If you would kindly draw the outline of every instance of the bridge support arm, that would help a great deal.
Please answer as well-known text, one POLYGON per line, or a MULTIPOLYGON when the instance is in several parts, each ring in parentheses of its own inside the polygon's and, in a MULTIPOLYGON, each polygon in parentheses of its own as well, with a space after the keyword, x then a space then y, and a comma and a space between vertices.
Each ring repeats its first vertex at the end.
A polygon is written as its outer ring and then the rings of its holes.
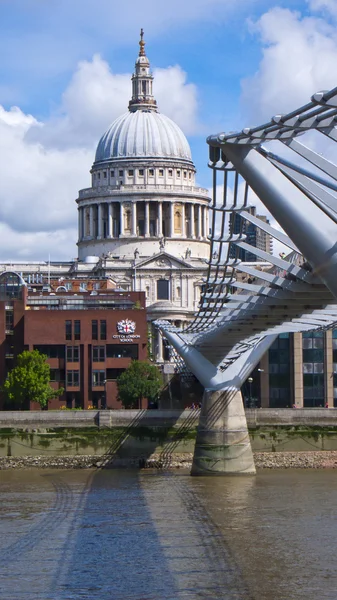
POLYGON ((277 336, 266 336, 260 340, 255 347, 248 350, 226 369, 223 371, 211 363, 197 350, 182 340, 178 334, 164 331, 164 334, 205 388, 197 434, 191 474, 195 475, 255 474, 255 467, 240 388, 246 379, 277 336))

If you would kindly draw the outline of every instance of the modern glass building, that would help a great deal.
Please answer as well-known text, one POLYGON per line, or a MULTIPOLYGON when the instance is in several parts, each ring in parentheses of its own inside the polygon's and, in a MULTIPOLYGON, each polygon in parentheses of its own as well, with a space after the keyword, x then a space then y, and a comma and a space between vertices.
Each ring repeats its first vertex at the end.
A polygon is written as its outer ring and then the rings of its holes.
POLYGON ((277 338, 250 377, 251 381, 247 380, 242 390, 246 406, 256 407, 285 408, 294 406, 298 408, 323 407, 337 407, 337 329, 326 331, 315 331, 291 334, 283 333, 277 338))

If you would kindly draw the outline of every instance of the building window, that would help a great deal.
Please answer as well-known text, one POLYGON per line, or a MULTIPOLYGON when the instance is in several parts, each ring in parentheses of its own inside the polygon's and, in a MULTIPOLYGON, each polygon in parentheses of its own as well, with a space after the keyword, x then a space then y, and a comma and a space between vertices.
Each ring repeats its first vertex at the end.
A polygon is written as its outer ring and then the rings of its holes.
POLYGON ((103 173, 103 177, 106 178, 107 178, 107 173, 105 170, 103 173))
POLYGON ((126 370, 122 368, 114 368, 112 369, 107 369, 107 379, 110 380, 115 380, 126 370))
POLYGON ((139 176, 142 177, 144 176, 144 169, 139 169, 139 176))
POLYGON ((159 279, 157 282, 157 299, 160 300, 169 300, 169 281, 164 279, 159 279))
POLYGON ((100 179, 100 175, 101 175, 99 171, 97 174, 97 178, 100 179))
POLYGON ((154 169, 149 169, 149 176, 152 177, 154 176, 154 169))
POLYGON ((163 169, 159 169, 159 177, 163 177, 164 175, 164 170, 163 169))
POLYGON ((106 330, 107 332, 106 325, 106 320, 101 320, 100 323, 100 339, 102 340, 106 340, 106 330))
POLYGON ((168 176, 171 177, 173 176, 173 171, 174 170, 170 169, 168 171, 168 176))
POLYGON ((280 334, 280 335, 271 346, 269 350, 269 379, 270 401, 270 407, 275 408, 289 407, 292 406, 291 386, 290 365, 290 338, 288 333, 280 334))
POLYGON ((6 310, 6 323, 5 327, 6 333, 13 333, 14 325, 14 315, 13 310, 6 310))
POLYGON ((104 386, 106 377, 105 376, 105 370, 93 370, 92 373, 92 386, 95 387, 100 386, 104 386))
POLYGON ((80 340, 81 335, 80 320, 75 320, 74 323, 74 339, 76 340, 80 340))
POLYGON ((114 170, 111 170, 110 172, 110 176, 113 178, 115 175, 114 170))
POLYGON ((43 354, 47 356, 47 358, 59 358, 64 359, 65 357, 65 346, 63 345, 34 345, 34 350, 38 350, 41 354, 43 354))
POLYGON ((92 320, 92 340, 98 340, 98 321, 96 320, 92 320))
POLYGON ((119 170, 119 177, 123 177, 123 170, 119 170))
POLYGON ((130 176, 130 177, 134 175, 134 170, 133 169, 129 169, 128 172, 128 176, 130 176))
POLYGON ((191 180, 192 175, 190 171, 189 174, 189 180, 191 180))
POLYGON ((188 172, 184 171, 184 176, 185 180, 187 177, 187 173, 188 172))
POLYGON ((303 403, 304 407, 315 407, 324 406, 325 400, 324 364, 324 332, 320 331, 312 331, 302 333, 303 359, 303 403))
POLYGON ((50 381, 53 382, 64 382, 65 374, 64 370, 60 369, 50 369, 50 381))
POLYGON ((138 357, 138 344, 108 344, 106 349, 107 351, 107 358, 131 358, 137 361, 138 357))
POLYGON ((92 358, 93 362, 104 362, 105 360, 105 346, 93 346, 92 351, 92 358))
POLYGON ((177 170, 177 177, 180 178, 180 174, 181 174, 180 170, 177 170))
POLYGON ((79 362, 79 346, 67 346, 66 351, 66 356, 67 362, 79 362))
POLYGON ((78 386, 79 386, 79 370, 70 370, 68 371, 67 372, 67 377, 66 384, 67 382, 67 387, 78 386))
POLYGON ((174 215, 174 229, 175 233, 181 233, 182 229, 182 216, 180 210, 177 210, 174 215))
POLYGON ((66 340, 71 340, 72 338, 72 321, 70 320, 66 320, 65 323, 65 336, 66 340))

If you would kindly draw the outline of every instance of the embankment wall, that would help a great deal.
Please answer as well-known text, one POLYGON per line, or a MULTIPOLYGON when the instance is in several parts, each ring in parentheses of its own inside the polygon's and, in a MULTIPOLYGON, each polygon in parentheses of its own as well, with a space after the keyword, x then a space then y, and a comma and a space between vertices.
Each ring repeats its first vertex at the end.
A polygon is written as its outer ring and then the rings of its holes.
MULTIPOLYGON (((146 410, 142 411, 59 411, 0 412, 0 457, 49 456, 96 456, 112 462, 122 459, 146 460, 153 455, 159 456, 164 463, 168 456, 188 455, 193 453, 199 416, 199 410, 171 411, 146 410)), ((246 411, 253 450, 259 452, 337 451, 337 409, 293 409, 289 410, 259 409, 246 411)))

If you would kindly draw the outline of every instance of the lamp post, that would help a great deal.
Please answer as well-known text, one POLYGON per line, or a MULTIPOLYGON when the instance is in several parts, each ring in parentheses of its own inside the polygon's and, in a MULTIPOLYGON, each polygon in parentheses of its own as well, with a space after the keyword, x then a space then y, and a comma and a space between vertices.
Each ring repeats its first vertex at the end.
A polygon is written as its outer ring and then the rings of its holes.
POLYGON ((252 408, 252 388, 253 378, 251 377, 248 378, 249 386, 249 408, 252 408))

